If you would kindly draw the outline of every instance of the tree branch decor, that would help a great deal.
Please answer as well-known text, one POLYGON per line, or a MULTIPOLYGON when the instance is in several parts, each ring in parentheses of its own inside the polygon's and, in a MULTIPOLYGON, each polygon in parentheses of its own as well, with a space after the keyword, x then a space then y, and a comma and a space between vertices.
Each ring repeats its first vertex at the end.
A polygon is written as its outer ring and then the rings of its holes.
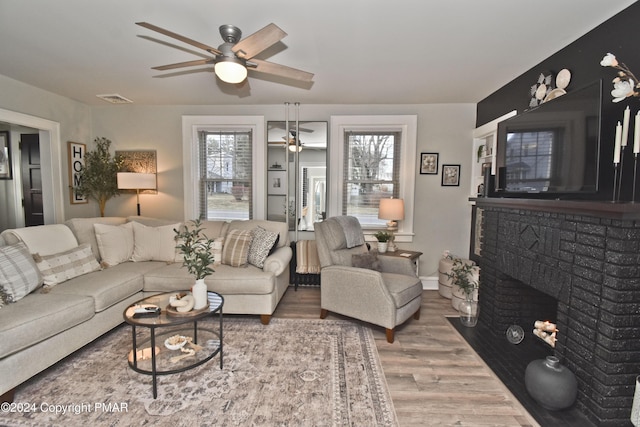
POLYGON ((94 140, 96 147, 94 151, 88 151, 85 155, 85 163, 84 167, 80 173, 80 183, 76 188, 77 194, 96 201, 99 205, 100 211, 100 215, 104 217, 106 202, 113 197, 119 195, 119 191, 117 185, 117 175, 120 165, 120 161, 112 156, 109 151, 111 143, 109 139, 103 137, 99 137, 94 140))

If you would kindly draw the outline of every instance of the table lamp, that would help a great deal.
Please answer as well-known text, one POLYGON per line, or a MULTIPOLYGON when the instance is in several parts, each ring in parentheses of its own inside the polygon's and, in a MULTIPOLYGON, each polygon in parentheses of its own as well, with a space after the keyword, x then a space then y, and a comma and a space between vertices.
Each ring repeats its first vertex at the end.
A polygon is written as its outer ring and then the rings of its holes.
POLYGON ((152 173, 117 172, 117 181, 118 189, 131 189, 136 190, 137 200, 137 214, 139 217, 141 213, 139 195, 140 190, 151 189, 156 190, 156 174, 152 173))
POLYGON ((387 225, 387 229, 391 235, 387 250, 394 253, 397 249, 394 241, 395 239, 394 232, 398 230, 398 225, 397 220, 404 220, 404 203, 402 199, 386 198, 380 200, 378 218, 388 220, 387 225))

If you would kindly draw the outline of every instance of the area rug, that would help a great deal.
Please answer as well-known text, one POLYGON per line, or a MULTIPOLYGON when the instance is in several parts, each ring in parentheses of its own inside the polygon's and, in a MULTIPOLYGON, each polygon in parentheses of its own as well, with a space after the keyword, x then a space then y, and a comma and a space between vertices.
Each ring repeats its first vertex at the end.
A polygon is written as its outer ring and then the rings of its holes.
POLYGON ((224 366, 221 371, 217 357, 199 367, 182 373, 158 377, 158 398, 153 400, 151 377, 133 372, 125 360, 131 345, 130 327, 123 325, 34 378, 16 390, 15 406, 27 404, 22 411, 1 413, 2 424, 13 426, 85 425, 98 426, 169 425, 266 426, 397 426, 397 420, 370 329, 348 321, 330 320, 272 319, 269 325, 263 325, 254 318, 230 318, 224 324, 224 366))

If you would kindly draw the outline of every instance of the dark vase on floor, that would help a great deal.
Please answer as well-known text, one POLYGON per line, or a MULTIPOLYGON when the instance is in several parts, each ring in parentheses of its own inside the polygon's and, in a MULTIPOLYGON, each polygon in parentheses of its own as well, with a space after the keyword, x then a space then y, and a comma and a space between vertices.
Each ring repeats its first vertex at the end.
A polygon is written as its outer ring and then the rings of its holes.
POLYGON ((560 363, 558 358, 554 356, 549 356, 545 359, 541 359, 530 362, 525 371, 525 381, 526 389, 533 399, 546 409, 551 410, 560 410, 570 407, 575 401, 577 397, 577 381, 575 375, 567 368, 560 363))

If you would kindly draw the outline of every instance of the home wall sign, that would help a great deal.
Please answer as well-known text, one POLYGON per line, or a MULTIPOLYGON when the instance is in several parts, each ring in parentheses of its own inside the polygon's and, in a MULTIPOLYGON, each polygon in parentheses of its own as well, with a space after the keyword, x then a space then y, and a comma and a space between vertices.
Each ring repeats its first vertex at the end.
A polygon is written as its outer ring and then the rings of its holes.
POLYGON ((81 179, 81 173, 85 165, 86 144, 68 141, 68 157, 69 179, 70 201, 71 204, 84 204, 89 202, 86 196, 78 194, 76 188, 80 185, 81 179))

